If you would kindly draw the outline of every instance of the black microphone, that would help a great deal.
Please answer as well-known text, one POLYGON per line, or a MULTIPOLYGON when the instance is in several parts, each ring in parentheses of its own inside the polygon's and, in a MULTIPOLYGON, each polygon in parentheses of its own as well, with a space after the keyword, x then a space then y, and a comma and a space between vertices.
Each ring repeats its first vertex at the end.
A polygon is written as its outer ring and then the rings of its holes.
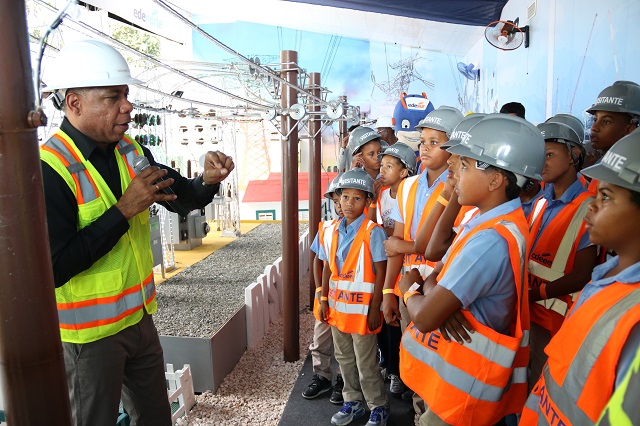
MULTIPOLYGON (((145 170, 150 167, 149 161, 144 155, 139 155, 134 157, 132 165, 137 175, 145 170)), ((182 217, 185 217, 189 214, 190 210, 182 205, 177 199, 172 201, 165 201, 173 210, 177 214, 182 217)), ((159 190, 166 195, 175 195, 174 191, 169 187, 167 187, 159 190)), ((160 182, 165 180, 162 177, 153 183, 156 184, 160 182)))

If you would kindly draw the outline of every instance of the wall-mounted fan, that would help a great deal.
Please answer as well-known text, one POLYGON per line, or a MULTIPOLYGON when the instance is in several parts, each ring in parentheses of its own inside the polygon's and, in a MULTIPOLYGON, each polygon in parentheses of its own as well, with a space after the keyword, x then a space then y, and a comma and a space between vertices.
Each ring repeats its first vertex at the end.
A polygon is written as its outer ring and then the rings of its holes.
POLYGON ((459 72, 463 75, 468 79, 474 81, 480 81, 480 68, 475 68, 475 64, 469 63, 468 65, 458 61, 457 65, 459 72))
POLYGON ((528 48, 529 44, 529 25, 522 28, 518 27, 519 21, 519 17, 514 21, 495 21, 489 24, 485 29, 485 38, 491 45, 499 49, 507 51, 516 49, 524 43, 525 48, 528 48))

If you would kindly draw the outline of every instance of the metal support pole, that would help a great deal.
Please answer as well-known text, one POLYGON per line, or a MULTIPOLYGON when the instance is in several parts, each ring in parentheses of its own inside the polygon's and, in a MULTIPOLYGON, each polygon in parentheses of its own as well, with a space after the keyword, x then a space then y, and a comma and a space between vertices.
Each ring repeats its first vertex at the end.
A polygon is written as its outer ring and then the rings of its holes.
POLYGON ((7 423, 13 426, 24 426, 49 424, 71 425, 71 415, 54 292, 53 274, 47 232, 39 150, 35 127, 44 123, 46 119, 41 113, 34 111, 34 92, 24 0, 0 0, 0 81, 5 82, 0 107, 0 202, 0 347, 0 378, 4 391, 4 405, 7 423), (38 400, 37 407, 33 406, 34 397, 38 400))
MULTIPOLYGON (((288 115, 282 115, 281 124, 282 133, 289 136, 282 139, 282 192, 282 278, 284 289, 283 295, 284 325, 283 339, 284 351, 284 361, 293 362, 299 360, 299 287, 298 216, 298 139, 297 122, 288 115)), ((297 52, 286 50, 281 52, 281 77, 296 85, 298 76, 297 52)), ((281 104, 283 110, 297 103, 297 91, 290 86, 284 85, 282 89, 281 104)))
MULTIPOLYGON (((313 239, 317 233, 321 215, 322 184, 321 179, 321 168, 322 164, 321 149, 322 135, 320 131, 321 123, 320 115, 312 114, 309 123, 309 133, 311 136, 309 154, 309 238, 313 239)), ((315 97, 319 98, 321 94, 321 79, 320 73, 309 73, 310 85, 309 90, 315 97)), ((315 283, 313 271, 313 263, 310 261, 309 288, 309 305, 312 310, 315 296, 315 283)), ((309 109, 311 113, 321 111, 320 105, 314 102, 310 104, 309 109)), ((314 259, 314 255, 310 252, 310 260, 314 259)))
MULTIPOLYGON (((347 124, 346 120, 338 121, 339 125, 339 137, 340 143, 342 142, 343 138, 347 136, 348 127, 347 124)), ((346 113, 347 101, 347 96, 338 96, 338 101, 343 104, 344 110, 346 113)), ((346 164, 346 170, 349 170, 350 166, 350 164, 346 164)))

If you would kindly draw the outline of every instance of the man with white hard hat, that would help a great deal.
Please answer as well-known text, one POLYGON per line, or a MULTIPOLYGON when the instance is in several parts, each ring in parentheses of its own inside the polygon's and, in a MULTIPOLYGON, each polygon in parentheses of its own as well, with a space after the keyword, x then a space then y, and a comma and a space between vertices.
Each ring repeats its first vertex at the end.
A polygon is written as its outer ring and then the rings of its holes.
POLYGON ((186 179, 174 170, 155 162, 152 154, 127 135, 133 107, 128 99, 129 85, 143 83, 131 76, 127 63, 116 49, 101 42, 90 40, 70 43, 62 48, 45 75, 46 91, 53 92, 57 106, 66 113, 60 128, 41 148, 43 182, 60 330, 73 415, 75 425, 110 426, 116 424, 121 397, 134 425, 171 426, 171 410, 167 398, 162 347, 151 316, 157 309, 149 226, 149 207, 155 202, 183 212, 205 207, 218 191, 219 184, 234 168, 233 159, 220 152, 207 152, 203 174, 194 179, 186 179))
POLYGON ((380 116, 375 123, 375 127, 382 140, 384 140, 390 146, 395 144, 398 140, 395 134, 393 121, 393 117, 389 116, 380 116))

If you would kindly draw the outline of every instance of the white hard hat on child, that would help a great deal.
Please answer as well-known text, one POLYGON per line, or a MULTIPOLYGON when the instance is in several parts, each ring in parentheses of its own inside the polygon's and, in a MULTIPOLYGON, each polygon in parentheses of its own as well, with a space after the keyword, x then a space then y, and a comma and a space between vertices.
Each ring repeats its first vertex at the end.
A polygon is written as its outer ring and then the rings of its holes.
POLYGON ((102 42, 94 40, 67 43, 60 51, 45 73, 43 80, 47 86, 41 90, 45 92, 52 92, 56 90, 73 88, 96 87, 113 86, 129 84, 140 84, 144 82, 132 77, 127 63, 121 54, 114 48, 102 42))
POLYGON ((541 173, 545 163, 545 143, 541 133, 534 125, 522 118, 505 114, 496 113, 487 115, 481 120, 469 129, 467 137, 447 150, 451 153, 480 161, 515 174, 518 179, 518 185, 522 186, 526 182, 526 178, 542 180, 541 173))
POLYGON ((382 128, 394 128, 393 119, 391 116, 380 116, 377 120, 374 127, 377 129, 382 128))

